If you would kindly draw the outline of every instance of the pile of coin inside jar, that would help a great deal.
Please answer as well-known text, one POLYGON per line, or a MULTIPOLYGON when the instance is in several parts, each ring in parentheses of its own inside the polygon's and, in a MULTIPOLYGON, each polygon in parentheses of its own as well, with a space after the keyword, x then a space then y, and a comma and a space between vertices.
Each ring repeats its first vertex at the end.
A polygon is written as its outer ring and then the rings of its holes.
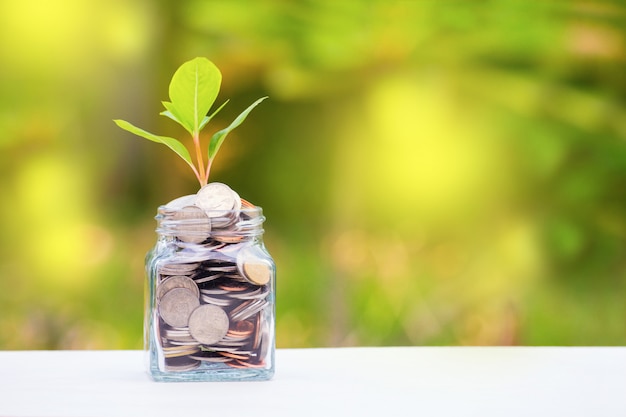
POLYGON ((209 183, 194 195, 185 196, 172 201, 159 209, 160 229, 175 239, 177 249, 174 253, 156 263, 156 284, 154 288, 154 320, 158 320, 157 337, 166 371, 190 371, 205 365, 221 363, 236 368, 261 368, 266 366, 266 356, 272 342, 270 323, 273 308, 272 289, 275 266, 269 255, 256 240, 264 218, 254 205, 243 199, 229 187, 220 183, 209 183))

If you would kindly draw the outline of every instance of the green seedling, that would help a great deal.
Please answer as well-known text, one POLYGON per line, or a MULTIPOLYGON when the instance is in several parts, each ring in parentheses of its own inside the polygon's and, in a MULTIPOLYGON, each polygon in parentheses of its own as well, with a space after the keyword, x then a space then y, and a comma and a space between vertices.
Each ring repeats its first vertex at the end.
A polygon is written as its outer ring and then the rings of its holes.
POLYGON ((166 109, 159 114, 169 118, 181 125, 191 135, 196 159, 195 164, 187 147, 179 140, 169 137, 156 135, 146 131, 126 121, 118 119, 113 120, 119 127, 143 138, 166 145, 185 161, 193 171, 201 186, 207 185, 213 161, 226 136, 243 122, 254 107, 268 97, 263 97, 257 100, 246 109, 227 127, 213 134, 208 145, 207 161, 205 165, 200 140, 200 133, 214 116, 227 104, 228 100, 209 115, 210 110, 216 99, 220 89, 222 76, 220 71, 212 62, 205 58, 198 57, 182 64, 175 72, 169 85, 169 101, 162 102, 166 109))

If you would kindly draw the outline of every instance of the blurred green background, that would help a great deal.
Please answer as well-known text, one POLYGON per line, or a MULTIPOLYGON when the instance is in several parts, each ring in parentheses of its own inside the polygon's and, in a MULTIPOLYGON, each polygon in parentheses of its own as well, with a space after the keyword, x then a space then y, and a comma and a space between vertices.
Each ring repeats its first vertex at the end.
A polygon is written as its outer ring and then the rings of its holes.
POLYGON ((263 207, 267 216, 265 241, 278 266, 277 345, 281 347, 383 345, 624 345, 626 338, 626 7, 622 1, 604 0, 384 1, 25 0, 0 3, 0 268, 0 349, 142 348, 143 256, 154 243, 156 206, 198 189, 194 175, 170 150, 123 132, 111 120, 120 117, 156 133, 185 138, 185 131, 159 115, 171 75, 181 63, 196 56, 207 56, 222 70, 224 83, 217 102, 231 101, 207 130, 207 135, 224 126, 259 96, 270 96, 225 142, 213 166, 212 180, 227 183, 247 199, 263 207))

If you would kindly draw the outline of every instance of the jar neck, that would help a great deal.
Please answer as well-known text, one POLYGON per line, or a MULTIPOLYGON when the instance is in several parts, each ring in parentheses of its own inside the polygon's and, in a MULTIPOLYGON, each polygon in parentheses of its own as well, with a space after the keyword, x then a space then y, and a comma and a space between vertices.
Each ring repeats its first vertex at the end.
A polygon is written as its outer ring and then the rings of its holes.
POLYGON ((173 209, 161 205, 156 216, 157 224, 156 230, 161 238, 170 238, 180 246, 213 244, 217 241, 223 243, 237 243, 250 240, 260 239, 264 231, 263 226, 265 219, 262 212, 262 208, 257 206, 245 207, 238 210, 203 210, 195 206, 173 209))

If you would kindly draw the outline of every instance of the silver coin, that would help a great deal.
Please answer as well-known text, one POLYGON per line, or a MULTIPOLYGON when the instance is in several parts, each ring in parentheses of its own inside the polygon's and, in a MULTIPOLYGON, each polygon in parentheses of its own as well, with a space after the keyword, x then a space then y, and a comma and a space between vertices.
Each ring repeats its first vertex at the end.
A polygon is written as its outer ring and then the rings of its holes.
POLYGON ((166 358, 172 358, 190 355, 196 353, 200 351, 200 347, 197 344, 192 346, 183 346, 169 347, 163 348, 163 356, 166 358))
POLYGON ((187 195, 179 197, 165 204, 163 207, 168 210, 175 211, 187 206, 193 205, 195 201, 196 195, 192 193, 191 195, 187 195))
POLYGON ((218 288, 214 288, 210 289, 206 289, 200 290, 201 293, 207 295, 212 296, 216 296, 228 294, 229 292, 230 291, 218 288))
POLYGON ((184 242, 191 243, 201 243, 209 237, 211 230, 211 221, 202 209, 196 206, 186 206, 173 213, 172 218, 172 223, 176 232, 178 239, 184 242))
POLYGON ((201 284, 204 283, 220 278, 221 278, 225 275, 220 274, 217 274, 213 275, 201 276, 197 278, 195 276, 193 279, 197 284, 201 284))
POLYGON ((238 210, 237 205, 241 208, 241 200, 237 193, 223 183, 214 182, 206 185, 201 188, 196 195, 195 204, 197 206, 204 210, 209 217, 214 218, 225 216, 232 210, 238 210))
POLYGON ((189 337, 189 340, 178 340, 177 338, 173 338, 165 339, 168 346, 184 347, 185 346, 191 347, 192 346, 197 346, 199 345, 197 341, 191 337, 189 337))
POLYGON ((233 272, 237 271, 237 266, 233 265, 224 265, 220 266, 213 266, 208 269, 212 272, 233 272))
POLYGON ((235 315, 236 315, 251 305, 254 301, 255 300, 246 300, 233 309, 230 313, 231 318, 235 315))
POLYGON ((192 336, 199 342, 206 345, 210 345, 219 342, 226 334, 229 328, 229 320, 227 314, 219 307, 209 304, 205 304, 195 309, 189 318, 189 330, 192 336))
POLYGON ((235 224, 239 218, 239 213, 233 209, 232 211, 226 212, 226 215, 211 217, 212 223, 215 229, 221 229, 222 233, 221 234, 217 233, 213 235, 215 238, 223 243, 232 243, 218 239, 219 235, 227 237, 231 235, 232 231, 236 230, 235 224))
POLYGON ((158 299, 162 298, 166 294, 170 291, 177 288, 182 288, 187 289, 199 297, 199 290, 198 286, 194 280, 189 276, 179 275, 167 277, 158 284, 156 294, 158 299))
POLYGON ((250 305, 248 307, 237 314, 232 316, 232 319, 236 321, 246 320, 246 319, 251 317, 255 314, 259 312, 269 304, 266 300, 256 300, 250 305))
POLYGON ((231 294, 231 297, 234 298, 242 300, 249 300, 263 298, 267 296, 269 292, 269 288, 265 287, 261 287, 253 291, 249 291, 244 293, 238 294, 231 294))
MULTIPOLYGON (((240 341, 223 340, 219 342, 220 346, 231 347, 242 347, 248 344, 248 340, 240 341)), ((238 349, 235 351, 239 351, 238 349)))
POLYGON ((213 305, 221 307, 227 307, 231 305, 233 301, 226 299, 216 298, 208 296, 204 294, 201 294, 200 298, 204 303, 213 305))
POLYGON ((161 299, 166 293, 175 288, 185 288, 191 290, 198 298, 199 294, 199 290, 196 282, 187 276, 181 276, 171 276, 163 280, 157 287, 157 299, 161 299))
POLYGON ((170 338, 179 338, 190 337, 190 335, 188 327, 178 328, 174 328, 167 326, 163 326, 162 333, 165 337, 170 338))
POLYGON ((184 331, 167 329, 162 333, 163 337, 170 343, 174 345, 186 344, 187 345, 197 344, 197 342, 190 334, 187 327, 184 331))
POLYGON ((191 313, 201 304, 198 297, 193 291, 186 288, 174 288, 166 293, 160 300, 158 308, 161 318, 168 324, 173 327, 182 327, 187 326, 191 313))
POLYGON ((199 267, 199 263, 169 263, 159 266, 159 275, 186 275, 194 271, 199 267))

